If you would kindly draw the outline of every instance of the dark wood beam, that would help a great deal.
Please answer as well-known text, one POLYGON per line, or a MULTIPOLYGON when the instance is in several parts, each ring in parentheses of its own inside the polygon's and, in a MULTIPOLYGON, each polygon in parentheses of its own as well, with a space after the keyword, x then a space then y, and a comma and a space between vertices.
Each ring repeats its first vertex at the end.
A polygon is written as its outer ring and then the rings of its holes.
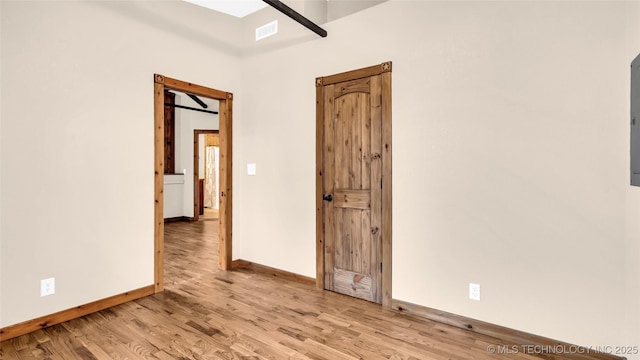
POLYGON ((176 104, 169 103, 165 102, 164 105, 178 108, 196 111, 214 114, 220 114, 216 111, 213 111, 195 108, 187 106, 176 104))
POLYGON ((310 20, 294 10, 289 7, 285 4, 278 0, 262 0, 271 6, 275 9, 281 12, 309 29, 318 35, 322 37, 327 37, 327 31, 323 29, 310 20))
POLYGON ((187 94, 190 98, 203 108, 206 109, 208 108, 207 104, 203 102, 200 98, 195 95, 191 94, 187 94))

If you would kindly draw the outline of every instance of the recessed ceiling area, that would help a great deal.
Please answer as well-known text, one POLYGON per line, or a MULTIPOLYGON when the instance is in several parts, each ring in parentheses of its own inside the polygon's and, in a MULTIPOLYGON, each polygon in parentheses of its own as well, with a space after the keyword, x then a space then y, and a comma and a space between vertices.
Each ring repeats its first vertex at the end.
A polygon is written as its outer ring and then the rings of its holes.
MULTIPOLYGON (((242 57, 275 50, 308 41, 317 41, 319 37, 300 23, 291 19, 285 14, 261 0, 184 0, 180 1, 136 2, 151 12, 158 13, 158 20, 164 21, 166 15, 161 11, 175 12, 177 16, 172 16, 171 24, 185 33, 185 36, 197 41, 201 41, 208 45, 213 44, 219 49, 223 49, 233 55, 242 57), (256 29, 278 20, 278 33, 256 42, 256 29), (187 18, 191 19, 187 22, 182 21, 187 18)), ((324 25, 387 1, 387 0, 283 0, 279 1, 325 30, 324 25)), ((165 28, 169 25, 165 22, 158 26, 165 28)))
POLYGON ((200 6, 220 12, 240 18, 241 18, 264 8, 268 5, 260 0, 183 0, 185 1, 200 6))
MULTIPOLYGON (((282 2, 296 11, 318 24, 323 24, 360 11, 387 1, 388 0, 282 0, 282 2)), ((183 1, 238 18, 243 18, 269 6, 263 0, 183 0, 183 1)))

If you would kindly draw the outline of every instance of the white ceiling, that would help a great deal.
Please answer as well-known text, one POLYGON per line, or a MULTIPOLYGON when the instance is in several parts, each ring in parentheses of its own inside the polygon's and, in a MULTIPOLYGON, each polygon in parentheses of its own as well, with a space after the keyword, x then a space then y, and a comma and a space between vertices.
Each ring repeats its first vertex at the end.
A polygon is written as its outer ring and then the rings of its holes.
POLYGON ((184 0, 184 1, 220 12, 240 18, 255 12, 267 6, 268 5, 261 0, 184 0))

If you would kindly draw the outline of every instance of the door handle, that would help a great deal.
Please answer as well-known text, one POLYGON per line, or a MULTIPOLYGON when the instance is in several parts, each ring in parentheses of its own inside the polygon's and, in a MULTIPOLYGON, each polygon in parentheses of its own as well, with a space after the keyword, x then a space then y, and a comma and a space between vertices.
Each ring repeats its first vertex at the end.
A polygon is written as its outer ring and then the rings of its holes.
POLYGON ((326 201, 330 202, 334 199, 333 198, 331 194, 327 195, 323 195, 323 200, 326 201))

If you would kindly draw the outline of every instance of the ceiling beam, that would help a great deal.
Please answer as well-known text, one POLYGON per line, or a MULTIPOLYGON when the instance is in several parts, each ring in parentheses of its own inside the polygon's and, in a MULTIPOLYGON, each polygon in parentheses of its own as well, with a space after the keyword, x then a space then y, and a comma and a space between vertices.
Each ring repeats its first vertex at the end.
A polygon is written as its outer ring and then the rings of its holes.
POLYGON ((164 105, 167 106, 173 107, 190 110, 196 111, 213 114, 219 114, 219 112, 215 111, 208 110, 191 107, 182 105, 165 102, 164 105))
POLYGON ((296 21, 323 38, 327 36, 327 31, 323 29, 310 20, 294 10, 285 4, 278 0, 262 0, 271 6, 275 9, 279 11, 296 21))
POLYGON ((188 96, 203 108, 206 109, 208 108, 207 104, 203 102, 200 98, 195 95, 187 93, 188 96))

